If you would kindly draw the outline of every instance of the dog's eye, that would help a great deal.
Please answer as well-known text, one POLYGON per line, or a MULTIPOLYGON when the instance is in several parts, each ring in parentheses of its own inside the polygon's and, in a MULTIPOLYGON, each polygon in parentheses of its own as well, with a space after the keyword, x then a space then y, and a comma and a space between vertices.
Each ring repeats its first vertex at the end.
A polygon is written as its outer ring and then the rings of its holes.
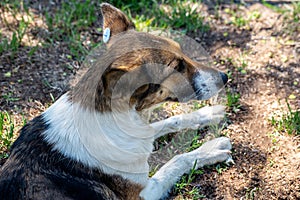
POLYGON ((175 67, 175 71, 176 70, 179 72, 184 72, 186 68, 186 66, 184 62, 182 61, 178 62, 180 63, 175 67))

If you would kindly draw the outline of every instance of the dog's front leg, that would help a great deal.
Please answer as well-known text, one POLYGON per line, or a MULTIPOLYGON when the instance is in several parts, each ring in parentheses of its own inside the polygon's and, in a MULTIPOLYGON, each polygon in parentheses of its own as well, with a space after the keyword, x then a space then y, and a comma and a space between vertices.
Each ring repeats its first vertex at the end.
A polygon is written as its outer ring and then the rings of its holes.
POLYGON ((229 162, 233 162, 230 153, 231 148, 231 144, 229 138, 221 137, 207 142, 197 149, 191 152, 178 155, 174 157, 168 162, 151 178, 149 180, 146 186, 139 195, 146 200, 157 200, 163 198, 167 196, 170 190, 183 174, 188 173, 193 167, 196 161, 196 169, 205 165, 209 165, 224 161, 229 162))
POLYGON ((225 111, 224 112, 225 107, 220 105, 215 106, 205 107, 193 112, 186 114, 179 115, 173 116, 167 119, 150 124, 150 126, 154 128, 156 132, 155 139, 168 133, 180 131, 186 129, 197 129, 205 126, 219 123, 224 117, 225 111))

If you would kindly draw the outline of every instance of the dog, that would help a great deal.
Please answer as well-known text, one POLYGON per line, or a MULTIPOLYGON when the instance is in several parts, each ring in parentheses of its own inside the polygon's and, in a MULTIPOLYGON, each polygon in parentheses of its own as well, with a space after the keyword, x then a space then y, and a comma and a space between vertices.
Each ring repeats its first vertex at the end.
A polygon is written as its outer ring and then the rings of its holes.
POLYGON ((174 157, 149 178, 149 167, 147 160, 152 151, 154 140, 159 137, 168 133, 190 128, 194 129, 219 122, 223 117, 225 109, 221 106, 205 107, 192 113, 173 116, 161 121, 149 124, 142 120, 139 113, 165 101, 176 101, 185 102, 192 99, 206 100, 218 93, 229 80, 225 73, 196 62, 183 54, 178 43, 166 38, 136 31, 135 26, 123 12, 107 3, 101 3, 103 21, 104 39, 106 51, 98 58, 90 61, 92 66, 72 89, 63 95, 43 113, 26 124, 20 131, 20 135, 11 148, 9 158, 1 168, 0 177, 0 199, 53 199, 57 200, 64 199, 125 199, 131 200, 135 199, 156 200, 166 197, 176 182, 184 173, 188 173, 194 166, 198 168, 203 166, 225 161, 231 161, 230 152, 231 148, 230 139, 223 137, 217 138, 207 142, 197 149, 174 157))

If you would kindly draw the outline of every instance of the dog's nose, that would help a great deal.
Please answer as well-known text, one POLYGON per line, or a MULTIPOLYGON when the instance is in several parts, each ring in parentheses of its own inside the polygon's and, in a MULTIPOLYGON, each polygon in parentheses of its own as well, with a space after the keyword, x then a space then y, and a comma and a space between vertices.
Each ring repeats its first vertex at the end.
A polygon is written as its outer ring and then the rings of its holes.
POLYGON ((220 72, 221 77, 223 81, 224 85, 228 82, 228 78, 227 74, 226 74, 222 72, 220 72))

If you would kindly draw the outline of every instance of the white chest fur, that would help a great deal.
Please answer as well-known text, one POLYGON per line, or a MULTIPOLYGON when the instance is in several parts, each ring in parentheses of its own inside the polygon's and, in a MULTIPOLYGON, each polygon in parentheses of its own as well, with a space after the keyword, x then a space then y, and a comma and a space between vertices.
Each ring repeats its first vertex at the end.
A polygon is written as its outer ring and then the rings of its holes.
POLYGON ((104 172, 110 174, 118 174, 130 179, 141 184, 146 184, 149 168, 147 160, 152 150, 152 145, 154 138, 155 130, 141 120, 136 112, 132 111, 125 113, 117 113, 111 112, 102 113, 85 109, 79 104, 72 102, 68 99, 68 94, 65 94, 58 100, 47 110, 43 114, 44 120, 50 126, 44 133, 45 138, 48 143, 53 144, 55 150, 70 158, 80 162, 89 167, 94 168, 100 168, 104 172))

